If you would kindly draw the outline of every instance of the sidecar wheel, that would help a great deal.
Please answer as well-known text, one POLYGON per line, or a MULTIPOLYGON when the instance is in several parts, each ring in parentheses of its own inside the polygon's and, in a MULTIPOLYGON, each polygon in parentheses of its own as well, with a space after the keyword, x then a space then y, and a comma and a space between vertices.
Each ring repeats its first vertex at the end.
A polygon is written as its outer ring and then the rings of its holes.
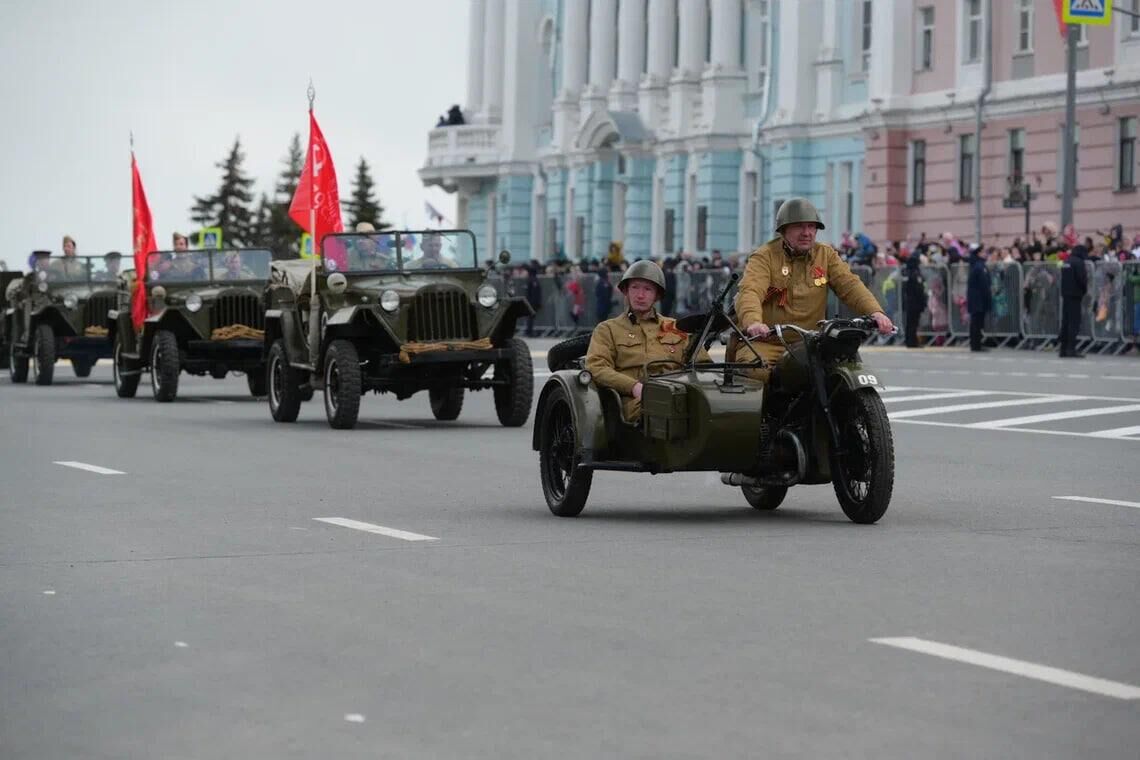
POLYGON ((783 501, 789 489, 785 486, 742 486, 742 491, 749 504, 755 509, 762 511, 769 511, 777 509, 783 501))
POLYGON ((863 391, 838 397, 833 408, 846 454, 842 456, 831 454, 831 469, 834 489, 841 507, 851 521, 861 524, 872 524, 879 520, 888 509, 893 489, 894 471, 893 439, 886 409, 879 395, 872 391, 863 391))
POLYGON ((540 475, 544 496, 551 513, 561 517, 576 517, 584 509, 592 483, 593 472, 579 467, 576 446, 576 434, 571 406, 564 390, 559 388, 552 392, 538 422, 541 426, 539 455, 540 475))

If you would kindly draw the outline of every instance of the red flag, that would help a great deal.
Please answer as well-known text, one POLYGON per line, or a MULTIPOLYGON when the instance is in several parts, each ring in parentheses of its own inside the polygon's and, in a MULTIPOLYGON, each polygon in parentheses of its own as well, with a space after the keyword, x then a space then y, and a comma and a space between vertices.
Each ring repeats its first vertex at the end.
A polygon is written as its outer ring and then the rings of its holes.
POLYGON ((1067 25, 1063 18, 1063 3, 1066 0, 1054 0, 1053 4, 1060 34, 1062 40, 1067 40, 1067 25))
POLYGON ((147 315, 146 300, 146 271, 147 255, 157 249, 151 214, 133 151, 131 155, 133 222, 133 244, 136 279, 136 288, 132 296, 131 314, 136 329, 140 329, 147 315))
POLYGON ((323 235, 343 232, 337 181, 332 158, 314 115, 310 108, 310 131, 308 149, 302 175, 289 209, 289 216, 303 229, 311 234, 314 242, 314 252, 319 251, 323 235), (316 227, 311 229, 311 211, 316 227))

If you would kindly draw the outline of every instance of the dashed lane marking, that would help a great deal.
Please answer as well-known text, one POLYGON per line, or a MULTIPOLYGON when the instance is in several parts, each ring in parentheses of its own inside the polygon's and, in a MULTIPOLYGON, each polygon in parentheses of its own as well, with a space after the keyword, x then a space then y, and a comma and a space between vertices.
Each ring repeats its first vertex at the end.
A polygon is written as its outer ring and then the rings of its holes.
MULTIPOLYGON (((1058 430, 1018 427, 990 428, 997 432, 1009 432, 1074 437, 1100 439, 1111 438, 1118 440, 1140 442, 1140 437, 1114 436, 1107 436, 1102 433, 1106 431, 1095 431, 1090 433, 1058 430)), ((891 420, 900 424, 920 425, 977 430, 977 428, 968 423, 951 423, 920 419, 903 419, 895 420, 891 420)))
POLYGON ((436 541, 438 538, 354 520, 340 517, 312 518, 320 522, 361 531, 382 535, 407 541, 417 542, 422 541, 436 541))
POLYGON ((74 461, 54 461, 55 464, 91 472, 104 475, 119 475, 126 474, 125 472, 86 463, 74 461))
POLYGON ((1120 500, 1078 496, 1054 496, 1053 499, 1080 502, 1129 507, 1133 508, 1140 509, 1140 503, 1120 500))
POLYGON ((1140 687, 1025 661, 913 637, 890 637, 868 639, 873 643, 881 644, 1002 672, 1117 699, 1128 700, 1140 699, 1140 687))
POLYGON ((886 402, 906 402, 971 397, 987 395, 995 395, 999 392, 987 391, 963 390, 965 391, 944 392, 930 393, 906 396, 889 396, 883 399, 886 402))
POLYGON ((1096 431, 1088 434, 1092 437, 1110 439, 1135 440, 1140 440, 1133 436, 1140 436, 1140 426, 1125 427, 1096 431))

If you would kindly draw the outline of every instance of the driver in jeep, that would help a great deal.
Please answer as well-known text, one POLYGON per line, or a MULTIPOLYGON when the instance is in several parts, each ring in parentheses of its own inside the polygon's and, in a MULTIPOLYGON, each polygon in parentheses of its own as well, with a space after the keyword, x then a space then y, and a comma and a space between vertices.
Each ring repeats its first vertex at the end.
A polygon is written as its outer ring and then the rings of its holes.
MULTIPOLYGON (((773 365, 786 350, 773 333, 771 326, 777 324, 793 324, 804 329, 815 329, 817 322, 825 318, 829 288, 835 291, 840 300, 857 314, 870 315, 883 335, 892 333, 893 324, 870 291, 830 245, 816 241, 817 232, 825 228, 816 207, 807 198, 792 198, 780 205, 776 217, 777 237, 754 251, 748 258, 735 301, 737 322, 745 334, 754 341, 754 347, 768 365, 773 365)), ((729 349, 734 361, 753 361, 755 357, 743 343, 735 342, 729 349)))
MULTIPOLYGON (((654 374, 678 369, 691 336, 676 327, 675 320, 658 315, 654 304, 666 294, 664 273, 655 262, 639 259, 628 268, 617 287, 626 297, 627 311, 619 316, 599 323, 593 331, 584 366, 591 372, 598 388, 614 388, 621 396, 624 419, 631 422, 639 419, 646 362, 667 360, 649 369, 654 374)), ((712 360, 702 348, 696 359, 702 363, 712 360)))

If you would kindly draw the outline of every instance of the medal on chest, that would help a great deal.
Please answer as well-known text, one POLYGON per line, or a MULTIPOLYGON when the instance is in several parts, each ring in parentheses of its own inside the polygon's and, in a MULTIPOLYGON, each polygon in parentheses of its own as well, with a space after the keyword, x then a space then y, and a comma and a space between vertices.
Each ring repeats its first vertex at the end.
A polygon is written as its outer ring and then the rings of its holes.
POLYGON ((813 284, 818 287, 826 286, 827 282, 826 273, 821 267, 817 266, 812 269, 813 284))
POLYGON ((789 266, 785 264, 781 270, 781 274, 786 277, 790 274, 790 270, 789 266))

